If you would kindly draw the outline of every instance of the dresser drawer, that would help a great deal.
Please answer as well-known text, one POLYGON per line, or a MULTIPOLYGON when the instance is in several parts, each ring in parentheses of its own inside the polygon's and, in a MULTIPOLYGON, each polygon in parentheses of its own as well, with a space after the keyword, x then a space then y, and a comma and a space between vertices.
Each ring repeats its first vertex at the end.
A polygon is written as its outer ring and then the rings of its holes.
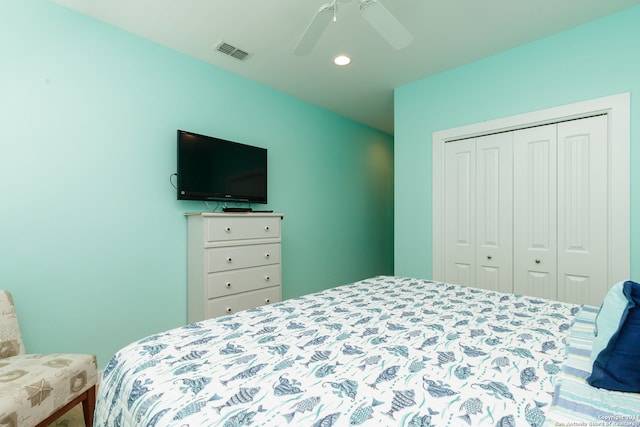
POLYGON ((281 268, 279 264, 274 265, 227 271, 219 273, 209 273, 207 280, 207 294, 208 298, 213 298, 235 294, 259 289, 267 287, 277 286, 281 285, 281 268))
POLYGON ((209 300, 207 304, 207 309, 206 318, 211 318, 234 313, 247 309, 261 306, 272 303, 281 301, 281 286, 277 286, 263 289, 209 300))
POLYGON ((226 218, 225 217, 205 218, 205 243, 225 241, 254 239, 275 238, 280 238, 280 217, 240 217, 235 216, 226 218))
POLYGON ((272 244, 265 244, 234 246, 211 248, 206 249, 207 269, 208 273, 274 264, 280 264, 280 257, 281 247, 280 243, 274 243, 272 244))

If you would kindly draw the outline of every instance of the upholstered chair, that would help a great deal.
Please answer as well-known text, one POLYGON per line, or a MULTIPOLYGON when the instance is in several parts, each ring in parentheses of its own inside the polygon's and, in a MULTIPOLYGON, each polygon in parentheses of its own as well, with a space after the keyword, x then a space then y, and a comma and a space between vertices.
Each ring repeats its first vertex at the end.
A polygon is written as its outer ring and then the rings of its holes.
POLYGON ((93 415, 95 407, 95 390, 97 379, 96 356, 81 354, 26 354, 12 297, 9 292, 0 290, 0 426, 17 427, 47 426, 76 405, 82 402, 85 424, 89 427, 93 426, 93 415))

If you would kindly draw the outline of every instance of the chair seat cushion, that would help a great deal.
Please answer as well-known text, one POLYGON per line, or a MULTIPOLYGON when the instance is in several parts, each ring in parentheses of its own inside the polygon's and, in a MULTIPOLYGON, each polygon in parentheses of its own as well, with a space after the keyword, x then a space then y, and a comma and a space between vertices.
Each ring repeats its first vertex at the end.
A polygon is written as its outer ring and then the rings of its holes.
POLYGON ((78 354, 24 354, 0 359, 0 426, 33 426, 47 417, 85 391, 97 383, 97 363, 94 355, 78 354))

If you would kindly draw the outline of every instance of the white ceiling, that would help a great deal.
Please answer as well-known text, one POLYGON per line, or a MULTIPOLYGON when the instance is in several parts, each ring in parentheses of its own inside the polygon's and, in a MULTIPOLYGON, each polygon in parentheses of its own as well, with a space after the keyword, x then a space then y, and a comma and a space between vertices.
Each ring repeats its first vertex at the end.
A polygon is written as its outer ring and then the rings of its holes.
POLYGON ((294 56, 292 50, 316 11, 329 0, 52 0, 55 2, 153 41, 386 132, 393 135, 393 92, 394 88, 639 4, 640 0, 379 0, 414 36, 412 43, 402 50, 395 50, 360 16, 358 0, 338 3, 337 21, 329 25, 309 56, 294 56), (215 46, 222 40, 252 54, 246 61, 239 61, 216 51, 215 46), (352 57, 352 64, 340 69, 332 64, 333 56, 344 52, 352 57))

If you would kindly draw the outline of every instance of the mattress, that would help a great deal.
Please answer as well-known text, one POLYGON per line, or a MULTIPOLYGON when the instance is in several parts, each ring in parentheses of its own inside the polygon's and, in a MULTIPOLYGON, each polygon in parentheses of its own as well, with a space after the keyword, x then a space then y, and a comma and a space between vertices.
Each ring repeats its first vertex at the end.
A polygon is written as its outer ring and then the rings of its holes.
POLYGON ((580 306, 539 299, 403 277, 380 276, 316 293, 155 334, 128 345, 116 353, 105 368, 98 392, 95 426, 279 426, 294 425, 319 426, 348 425, 459 426, 480 425, 503 426, 542 426, 549 407, 566 351, 567 336, 580 306))

